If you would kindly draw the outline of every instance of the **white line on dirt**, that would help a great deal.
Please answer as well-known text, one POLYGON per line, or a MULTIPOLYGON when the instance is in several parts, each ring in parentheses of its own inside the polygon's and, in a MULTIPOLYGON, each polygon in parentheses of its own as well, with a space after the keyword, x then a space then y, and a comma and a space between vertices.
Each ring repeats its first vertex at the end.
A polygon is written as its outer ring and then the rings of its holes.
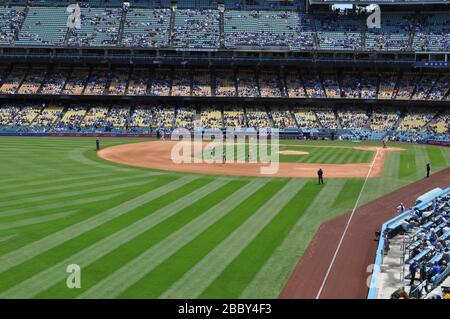
POLYGON ((339 242, 327 271, 321 285, 319 290, 316 296, 316 299, 319 299, 322 293, 335 262, 336 259, 341 247, 353 217, 358 205, 360 199, 365 187, 367 181, 371 173, 373 167, 378 156, 379 150, 378 148, 374 157, 365 180, 358 196, 353 209, 348 220, 339 242))

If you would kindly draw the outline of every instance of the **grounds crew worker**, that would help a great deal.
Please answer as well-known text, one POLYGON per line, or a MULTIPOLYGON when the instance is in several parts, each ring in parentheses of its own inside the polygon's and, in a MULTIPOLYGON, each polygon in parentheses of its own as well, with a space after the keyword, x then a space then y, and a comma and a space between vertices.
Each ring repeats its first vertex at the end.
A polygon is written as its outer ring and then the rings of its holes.
POLYGON ((100 142, 98 138, 96 138, 96 149, 97 151, 100 150, 100 142))
POLYGON ((318 175, 318 180, 319 184, 324 184, 323 179, 323 171, 320 167, 317 173, 318 175))

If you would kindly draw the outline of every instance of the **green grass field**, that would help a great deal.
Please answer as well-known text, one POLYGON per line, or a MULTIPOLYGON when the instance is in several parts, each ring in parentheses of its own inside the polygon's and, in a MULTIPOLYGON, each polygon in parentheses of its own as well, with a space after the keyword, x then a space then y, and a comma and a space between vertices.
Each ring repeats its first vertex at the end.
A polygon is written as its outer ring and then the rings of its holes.
MULTIPOLYGON (((327 179, 324 186, 320 186, 312 179, 252 178, 185 174, 149 170, 119 165, 96 158, 93 138, 8 138, 0 138, 0 274, 0 298, 238 298, 276 298, 321 223, 352 209, 364 179, 327 179), (81 265, 81 289, 68 289, 66 267, 70 264, 81 265)), ((423 177, 426 163, 430 162, 434 172, 450 165, 450 148, 402 144, 406 151, 388 153, 382 177, 368 180, 360 205, 423 177)), ((307 150, 311 154, 295 161, 341 163, 370 161, 371 152, 323 147, 296 146, 294 141, 287 149, 307 150)), ((136 139, 102 139, 102 147, 141 141, 136 139)), ((348 146, 356 143, 337 142, 301 142, 318 146, 337 145, 348 146)), ((358 145, 379 145, 379 143, 360 143, 358 145)))
MULTIPOLYGON (((370 162, 375 152, 364 150, 355 150, 350 147, 346 148, 316 147, 321 145, 307 145, 312 143, 306 142, 292 143, 292 141, 282 141, 279 146, 279 150, 280 152, 278 162, 285 162, 312 163, 333 164, 356 163, 366 163, 370 162), (309 153, 304 155, 286 155, 282 153, 284 151, 299 151, 309 153)), ((245 157, 249 154, 250 147, 248 145, 242 146, 240 150, 238 145, 224 147, 224 152, 227 156, 227 159, 233 158, 236 161, 241 161, 248 162, 249 158, 245 157), (232 156, 228 154, 233 154, 232 156)), ((202 158, 207 160, 214 159, 220 162, 222 160, 220 149, 218 146, 214 154, 211 154, 211 149, 207 148, 202 152, 196 153, 193 155, 197 158, 202 158)), ((256 150, 255 153, 255 158, 261 161, 261 158, 256 150)), ((271 155, 270 142, 267 149, 267 155, 271 155)))

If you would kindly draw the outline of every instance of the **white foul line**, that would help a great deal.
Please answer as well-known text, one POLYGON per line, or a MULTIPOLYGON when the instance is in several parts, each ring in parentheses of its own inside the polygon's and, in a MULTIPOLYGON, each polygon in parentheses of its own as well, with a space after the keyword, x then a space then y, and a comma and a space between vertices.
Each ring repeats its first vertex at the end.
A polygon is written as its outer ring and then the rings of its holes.
POLYGON ((369 169, 369 170, 362 187, 355 204, 350 216, 348 220, 337 247, 331 262, 329 266, 323 281, 318 292, 315 299, 319 299, 330 273, 340 249, 346 234, 359 202, 367 181, 370 175, 375 162, 378 156, 379 150, 378 148, 376 152, 376 153, 369 169))

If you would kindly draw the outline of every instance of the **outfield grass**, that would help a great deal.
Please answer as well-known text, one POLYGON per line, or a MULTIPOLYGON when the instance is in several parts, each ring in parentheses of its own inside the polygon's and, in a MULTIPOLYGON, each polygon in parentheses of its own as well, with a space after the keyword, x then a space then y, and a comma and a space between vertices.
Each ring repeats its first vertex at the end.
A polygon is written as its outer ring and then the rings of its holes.
MULTIPOLYGON (((220 297, 273 298, 277 296, 320 224, 351 209, 363 184, 363 179, 333 179, 320 186, 310 179, 260 178, 199 175, 150 170, 119 165, 97 158, 94 149, 94 138, 8 138, 0 138, 0 168, 2 172, 0 183, 0 297, 43 298, 149 298, 220 297), (66 284, 66 266, 73 263, 81 265, 82 289, 67 289, 66 284)), ((382 177, 368 180, 360 205, 425 176, 425 163, 430 162, 434 171, 450 166, 450 148, 403 144, 405 152, 388 152, 382 177)), ((330 145, 355 146, 352 142, 301 142, 302 146, 287 140, 285 149, 305 150, 317 159, 298 156, 297 161, 341 163, 370 161, 372 152, 326 147, 330 145)), ((102 139, 102 147, 125 143, 142 142, 142 139, 102 139)), ((356 145, 379 145, 379 143, 359 143, 356 145)))

